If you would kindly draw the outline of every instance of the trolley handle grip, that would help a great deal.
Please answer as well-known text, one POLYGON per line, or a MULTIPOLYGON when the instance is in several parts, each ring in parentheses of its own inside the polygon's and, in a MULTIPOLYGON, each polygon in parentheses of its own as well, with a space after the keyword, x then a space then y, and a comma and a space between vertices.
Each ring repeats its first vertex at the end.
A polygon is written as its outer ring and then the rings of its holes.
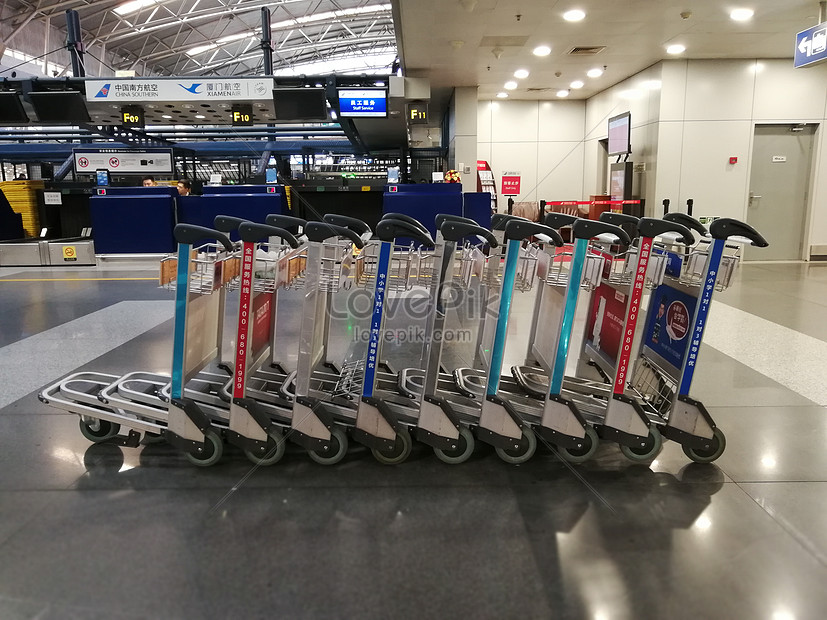
POLYGON ((384 242, 390 242, 400 237, 410 237, 427 247, 434 247, 434 242, 430 235, 422 232, 421 228, 403 220, 392 218, 383 218, 376 226, 376 234, 379 239, 384 242))
POLYGON ((476 221, 469 218, 464 217, 450 214, 441 213, 436 215, 435 220, 435 225, 437 229, 441 228, 443 222, 449 220, 451 221, 464 223, 472 225, 480 225, 476 221))
POLYGON ((352 217, 330 213, 323 216, 323 221, 326 223, 341 227, 347 228, 355 232, 360 236, 368 232, 372 232, 369 225, 363 221, 352 217))
POLYGON ((510 240, 521 240, 526 239, 531 236, 544 235, 551 239, 551 242, 558 247, 562 246, 564 243, 558 232, 553 228, 538 223, 527 221, 512 220, 507 225, 505 229, 505 237, 510 240))
POLYGON ((555 229, 559 229, 559 228, 572 225, 576 220, 581 219, 576 216, 568 214, 552 212, 547 214, 544 219, 544 224, 549 227, 555 229))
POLYGON ((180 244, 187 244, 191 245, 200 240, 208 240, 215 239, 229 252, 233 252, 233 246, 230 240, 225 234, 220 231, 201 226, 181 223, 176 225, 173 231, 173 235, 176 241, 180 244))
POLYGON ((233 216, 221 215, 217 215, 213 221, 215 229, 225 233, 229 233, 238 229, 240 225, 246 221, 245 219, 233 216))
POLYGON ((572 233, 575 239, 590 239, 604 233, 612 234, 618 238, 621 244, 626 245, 631 245, 631 240, 628 234, 618 226, 604 222, 580 218, 572 227, 572 233))
POLYGON ((250 243, 256 242, 268 237, 279 237, 283 239, 294 249, 300 245, 296 237, 286 230, 278 227, 250 222, 244 222, 239 227, 239 234, 242 241, 250 243))
POLYGON ((356 247, 360 249, 364 247, 364 241, 357 233, 348 228, 324 222, 308 222, 304 230, 306 237, 313 242, 322 242, 333 237, 343 237, 349 239, 356 247))
POLYGON ((504 230, 508 222, 512 220, 520 220, 531 221, 524 218, 509 214, 504 214, 498 213, 492 215, 491 222, 492 230, 504 230))
POLYGON ((307 221, 301 218, 279 214, 268 214, 265 219, 267 225, 284 228, 292 226, 299 226, 303 227, 306 225, 307 221))
POLYGON ((662 219, 644 217, 639 220, 638 227, 638 231, 641 237, 650 238, 650 239, 666 233, 678 233, 680 236, 680 241, 686 245, 694 245, 695 239, 691 231, 687 227, 680 223, 668 220, 662 219))
POLYGON ((636 225, 640 218, 627 214, 611 212, 612 211, 607 211, 600 214, 599 221, 619 226, 625 224, 629 224, 636 225))
POLYGON ((458 241, 467 236, 478 236, 484 238, 491 248, 497 247, 498 243, 496 239, 492 233, 486 229, 476 224, 472 225, 466 223, 449 220, 445 220, 442 224, 440 228, 443 238, 449 241, 458 241))
POLYGON ((748 224, 731 218, 721 218, 714 221, 710 226, 709 230, 712 237, 716 239, 725 240, 733 236, 739 236, 744 237, 750 240, 752 245, 758 247, 766 247, 770 244, 758 231, 748 224))
POLYGON ((671 212, 664 215, 662 219, 668 221, 676 222, 696 232, 703 237, 707 236, 708 232, 705 226, 693 217, 683 213, 677 212, 671 212))
POLYGON ((422 223, 414 218, 405 214, 392 212, 384 214, 381 219, 383 220, 387 219, 398 220, 409 224, 419 229, 421 232, 430 236, 430 233, 422 223))

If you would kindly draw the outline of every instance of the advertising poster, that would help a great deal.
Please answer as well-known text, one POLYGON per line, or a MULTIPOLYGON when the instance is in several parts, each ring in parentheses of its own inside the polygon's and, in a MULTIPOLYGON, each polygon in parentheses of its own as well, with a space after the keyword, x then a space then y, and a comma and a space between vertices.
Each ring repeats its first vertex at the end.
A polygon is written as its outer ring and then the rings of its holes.
POLYGON ((687 349, 687 345, 690 339, 689 334, 697 300, 693 297, 664 284, 658 287, 653 293, 650 299, 650 304, 644 337, 645 345, 680 370, 687 349))
POLYGON ((624 324, 626 308, 626 296, 607 284, 601 284, 595 291, 593 298, 593 303, 589 317, 587 336, 593 347, 599 351, 613 363, 617 361, 624 324))

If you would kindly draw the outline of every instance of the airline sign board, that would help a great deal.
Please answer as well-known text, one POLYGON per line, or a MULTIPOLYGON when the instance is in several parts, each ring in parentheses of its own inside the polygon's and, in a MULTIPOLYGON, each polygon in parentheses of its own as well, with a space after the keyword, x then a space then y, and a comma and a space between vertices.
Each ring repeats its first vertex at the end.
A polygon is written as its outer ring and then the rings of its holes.
POLYGON ((200 78, 196 80, 166 79, 95 79, 86 81, 86 98, 88 102, 102 102, 176 101, 235 100, 272 100, 274 84, 272 78, 227 78, 200 78))

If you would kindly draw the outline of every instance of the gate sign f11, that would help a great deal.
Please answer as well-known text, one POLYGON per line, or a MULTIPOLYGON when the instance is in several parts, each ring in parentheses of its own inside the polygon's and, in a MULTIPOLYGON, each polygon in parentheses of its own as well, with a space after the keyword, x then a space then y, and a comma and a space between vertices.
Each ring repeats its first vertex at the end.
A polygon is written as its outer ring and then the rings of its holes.
POLYGON ((796 68, 810 65, 822 61, 827 60, 827 22, 825 22, 800 32, 796 36, 794 64, 796 68))

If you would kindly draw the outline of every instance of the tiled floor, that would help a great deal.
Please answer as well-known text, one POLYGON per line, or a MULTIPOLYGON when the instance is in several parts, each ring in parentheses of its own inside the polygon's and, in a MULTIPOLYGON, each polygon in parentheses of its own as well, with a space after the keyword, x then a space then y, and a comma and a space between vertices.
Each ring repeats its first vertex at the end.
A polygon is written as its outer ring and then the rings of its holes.
MULTIPOLYGON (((704 347, 694 389, 727 434, 728 449, 714 465, 691 464, 676 444, 668 443, 650 467, 629 463, 613 445, 602 445, 595 460, 580 466, 567 466, 545 447, 526 466, 507 466, 483 446, 464 466, 444 466, 424 447, 417 447, 409 462, 397 467, 383 467, 357 446, 337 467, 321 468, 295 448, 275 467, 255 469, 231 446, 220 465, 202 471, 165 444, 132 449, 91 444, 78 433, 78 419, 40 403, 31 389, 78 367, 116 373, 140 369, 164 371, 169 365, 171 296, 150 280, 88 279, 155 277, 139 267, 115 265, 95 270, 0 270, 0 401, 0 513, 0 619, 56 618, 588 618, 596 620, 682 618, 796 620, 827 617, 827 405, 790 389, 789 375, 806 363, 808 372, 827 377, 827 356, 804 361, 792 355, 775 336, 791 329, 827 348, 824 309, 827 304, 827 265, 747 264, 730 290, 715 297, 721 304, 767 321, 768 335, 752 334, 756 350, 735 354, 742 314, 720 310, 716 333, 704 347)), ((530 314, 529 299, 519 298, 507 361, 519 361, 530 314)))

